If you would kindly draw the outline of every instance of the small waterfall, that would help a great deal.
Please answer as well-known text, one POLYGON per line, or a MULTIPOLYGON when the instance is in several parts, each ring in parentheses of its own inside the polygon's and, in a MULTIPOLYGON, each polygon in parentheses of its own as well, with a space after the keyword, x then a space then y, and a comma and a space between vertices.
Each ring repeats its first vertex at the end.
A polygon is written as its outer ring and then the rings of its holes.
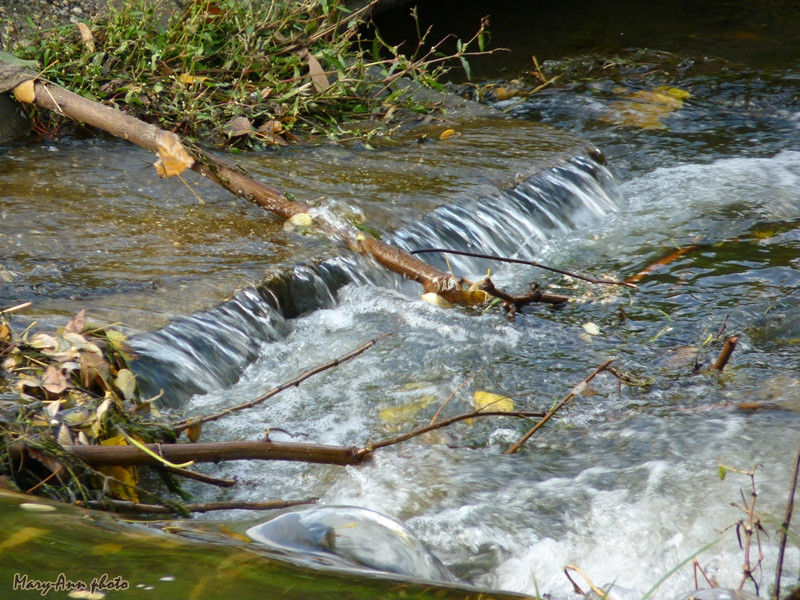
MULTIPOLYGON (((486 197, 461 199, 436 209, 421 219, 419 223, 396 233, 393 241, 399 246, 409 251, 426 247, 450 248, 513 257, 534 258, 547 240, 560 233, 585 226, 618 209, 622 201, 622 195, 612 175, 606 168, 588 157, 578 157, 506 189, 497 189, 486 197)), ((461 257, 452 256, 448 259, 455 269, 466 274, 485 271, 485 261, 461 257)), ((425 260, 442 269, 448 268, 443 257, 431 253, 425 256, 425 260)))
MULTIPOLYGON (((290 319, 312 311, 334 305, 337 290, 350 282, 400 287, 402 281, 359 255, 344 255, 319 262, 276 271, 256 287, 241 291, 232 299, 214 308, 177 319, 160 330, 138 336, 131 341, 139 357, 134 367, 146 393, 153 396, 163 391, 162 403, 176 407, 191 395, 226 387, 236 382, 244 368, 259 356, 261 344, 281 338, 291 330, 290 319)), ((480 197, 458 197, 424 216, 419 222, 395 233, 391 241, 406 250, 435 246, 509 256, 534 257, 545 241, 560 233, 585 226, 618 208, 622 197, 613 176, 606 168, 588 157, 575 157, 565 163, 539 173, 505 189, 493 187, 480 197)), ((450 264, 465 274, 483 271, 485 266, 473 259, 456 257, 450 264)), ((425 258, 442 269, 447 268, 443 257, 431 254, 425 258)))

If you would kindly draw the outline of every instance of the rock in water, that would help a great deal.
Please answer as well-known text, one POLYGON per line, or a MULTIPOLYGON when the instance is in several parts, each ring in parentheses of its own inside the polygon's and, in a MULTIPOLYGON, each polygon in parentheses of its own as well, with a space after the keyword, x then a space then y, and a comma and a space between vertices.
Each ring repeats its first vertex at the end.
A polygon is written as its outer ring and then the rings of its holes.
POLYGON ((341 506, 329 506, 284 514, 271 520, 248 529, 246 533, 250 538, 284 554, 325 565, 352 570, 367 570, 391 573, 432 581, 456 582, 455 578, 412 532, 399 523, 379 513, 364 508, 341 506))

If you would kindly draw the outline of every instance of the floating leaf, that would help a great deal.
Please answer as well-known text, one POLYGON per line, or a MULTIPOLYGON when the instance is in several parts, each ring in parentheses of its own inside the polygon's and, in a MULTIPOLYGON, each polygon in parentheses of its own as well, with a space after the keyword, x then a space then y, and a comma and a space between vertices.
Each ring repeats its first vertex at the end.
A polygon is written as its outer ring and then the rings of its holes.
POLYGON ((455 130, 451 128, 445 130, 440 133, 439 138, 441 140, 446 140, 451 138, 452 137, 457 137, 461 134, 455 130))
POLYGON ((185 148, 181 142, 178 136, 172 133, 163 131, 158 133, 157 145, 158 159, 154 165, 159 177, 166 178, 178 175, 188 168, 192 167, 194 163, 194 159, 185 148))
POLYGON ((683 107, 683 100, 690 96, 686 91, 670 87, 660 87, 653 90, 640 90, 624 95, 620 101, 611 102, 608 106, 610 112, 602 117, 604 121, 619 125, 638 127, 644 129, 667 129, 662 118, 683 107))
POLYGON ((473 395, 473 405, 476 411, 489 410, 506 412, 510 412, 514 410, 513 400, 509 397, 483 391, 475 391, 473 395))
POLYGON ((587 322, 582 325, 582 327, 587 334, 594 336, 600 335, 601 332, 599 327, 595 323, 591 322, 587 322))
POLYGON ((382 409, 379 413, 379 418, 383 421, 390 424, 405 423, 411 421, 421 412, 437 399, 434 394, 425 395, 409 404, 389 407, 382 409))
POLYGON ((18 84, 13 90, 14 97, 20 102, 31 104, 35 101, 35 83, 33 79, 30 79, 18 84))
POLYGON ((421 295, 421 299, 424 301, 444 309, 448 309, 453 307, 453 304, 441 296, 433 292, 429 292, 421 295))

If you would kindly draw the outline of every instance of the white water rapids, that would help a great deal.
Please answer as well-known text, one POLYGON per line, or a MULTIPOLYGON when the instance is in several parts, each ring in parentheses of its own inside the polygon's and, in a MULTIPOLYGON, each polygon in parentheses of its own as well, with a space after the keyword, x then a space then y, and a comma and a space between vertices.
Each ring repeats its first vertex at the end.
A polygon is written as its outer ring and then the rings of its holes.
MULTIPOLYGON (((469 411, 473 390, 509 395, 520 409, 544 410, 608 357, 615 357, 617 368, 649 381, 645 387, 619 386, 615 378, 603 374, 591 386, 598 394, 578 398, 514 457, 502 453, 529 426, 497 418, 463 424, 378 452, 369 464, 348 468, 254 462, 232 463, 203 469, 213 475, 238 478, 240 484, 224 498, 254 501, 317 496, 323 504, 349 504, 377 510, 406 524, 459 576, 480 586, 567 598, 573 593, 562 569, 569 563, 580 567, 598 584, 613 583, 643 593, 694 554, 707 575, 724 587, 739 587, 744 559, 734 525, 747 516, 731 504, 749 498, 749 477, 731 472, 721 480, 719 465, 745 470, 755 467, 764 561, 754 574, 764 590, 771 584, 775 568, 778 526, 783 516, 798 439, 798 358, 794 348, 798 283, 800 154, 786 151, 771 158, 723 159, 712 163, 661 168, 631 179, 622 186, 626 201, 612 214, 588 212, 572 226, 552 228, 538 246, 536 260, 565 268, 629 276, 672 248, 691 242, 704 244, 698 259, 680 258, 641 283, 642 289, 560 309, 528 308, 511 324, 500 314, 442 310, 419 301, 417 289, 406 283, 397 289, 360 280, 339 289, 331 305, 285 322, 276 314, 264 315, 286 333, 261 344, 257 357, 236 384, 190 399, 189 413, 206 414, 251 398, 388 330, 397 332, 360 357, 286 391, 257 408, 206 426, 203 439, 256 439, 272 427, 272 439, 357 446, 425 423, 449 394, 474 375, 449 403, 445 415, 469 411), (670 358, 679 346, 698 345, 721 326, 728 315, 727 333, 741 336, 732 364, 722 375, 691 375, 691 366, 670 358), (731 403, 763 400, 776 404, 753 414, 736 410, 731 403), (588 337, 581 325, 596 322, 601 335, 588 337)), ((509 235, 500 210, 479 211, 485 250, 510 253, 533 242, 533 234, 509 235)), ((559 281, 536 271, 491 264, 496 281, 509 288, 523 287, 529 279, 559 281)), ((655 595, 672 599, 695 588, 691 563, 669 575, 655 595)), ((790 541, 784 566, 791 579, 800 567, 797 543, 790 541)), ((417 228, 416 245, 441 245, 438 229, 417 228)), ((198 487, 193 490, 207 500, 220 495, 198 487)), ((469 262, 475 277, 487 266, 469 262)), ((464 225, 463 231, 477 235, 478 225, 464 225)), ((412 236, 401 232, 398 237, 408 244, 412 236)))

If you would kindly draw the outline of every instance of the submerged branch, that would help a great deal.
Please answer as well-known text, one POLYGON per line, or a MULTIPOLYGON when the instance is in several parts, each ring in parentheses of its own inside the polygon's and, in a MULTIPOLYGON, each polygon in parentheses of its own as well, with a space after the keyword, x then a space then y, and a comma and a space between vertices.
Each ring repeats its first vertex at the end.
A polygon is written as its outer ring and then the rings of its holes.
POLYGON ((504 454, 513 454, 559 410, 575 396, 581 394, 586 388, 589 382, 608 367, 616 359, 610 359, 598 367, 588 376, 583 381, 577 385, 552 408, 547 413, 540 421, 519 440, 508 449, 504 454))
POLYGON ((391 334, 385 333, 365 343, 351 351, 328 362, 314 367, 304 372, 298 376, 275 387, 254 399, 244 403, 225 409, 214 414, 196 418, 192 418, 173 424, 173 428, 179 432, 192 427, 196 427, 208 422, 214 421, 238 411, 251 408, 278 394, 288 388, 297 386, 304 381, 312 376, 339 365, 361 354, 391 334))

